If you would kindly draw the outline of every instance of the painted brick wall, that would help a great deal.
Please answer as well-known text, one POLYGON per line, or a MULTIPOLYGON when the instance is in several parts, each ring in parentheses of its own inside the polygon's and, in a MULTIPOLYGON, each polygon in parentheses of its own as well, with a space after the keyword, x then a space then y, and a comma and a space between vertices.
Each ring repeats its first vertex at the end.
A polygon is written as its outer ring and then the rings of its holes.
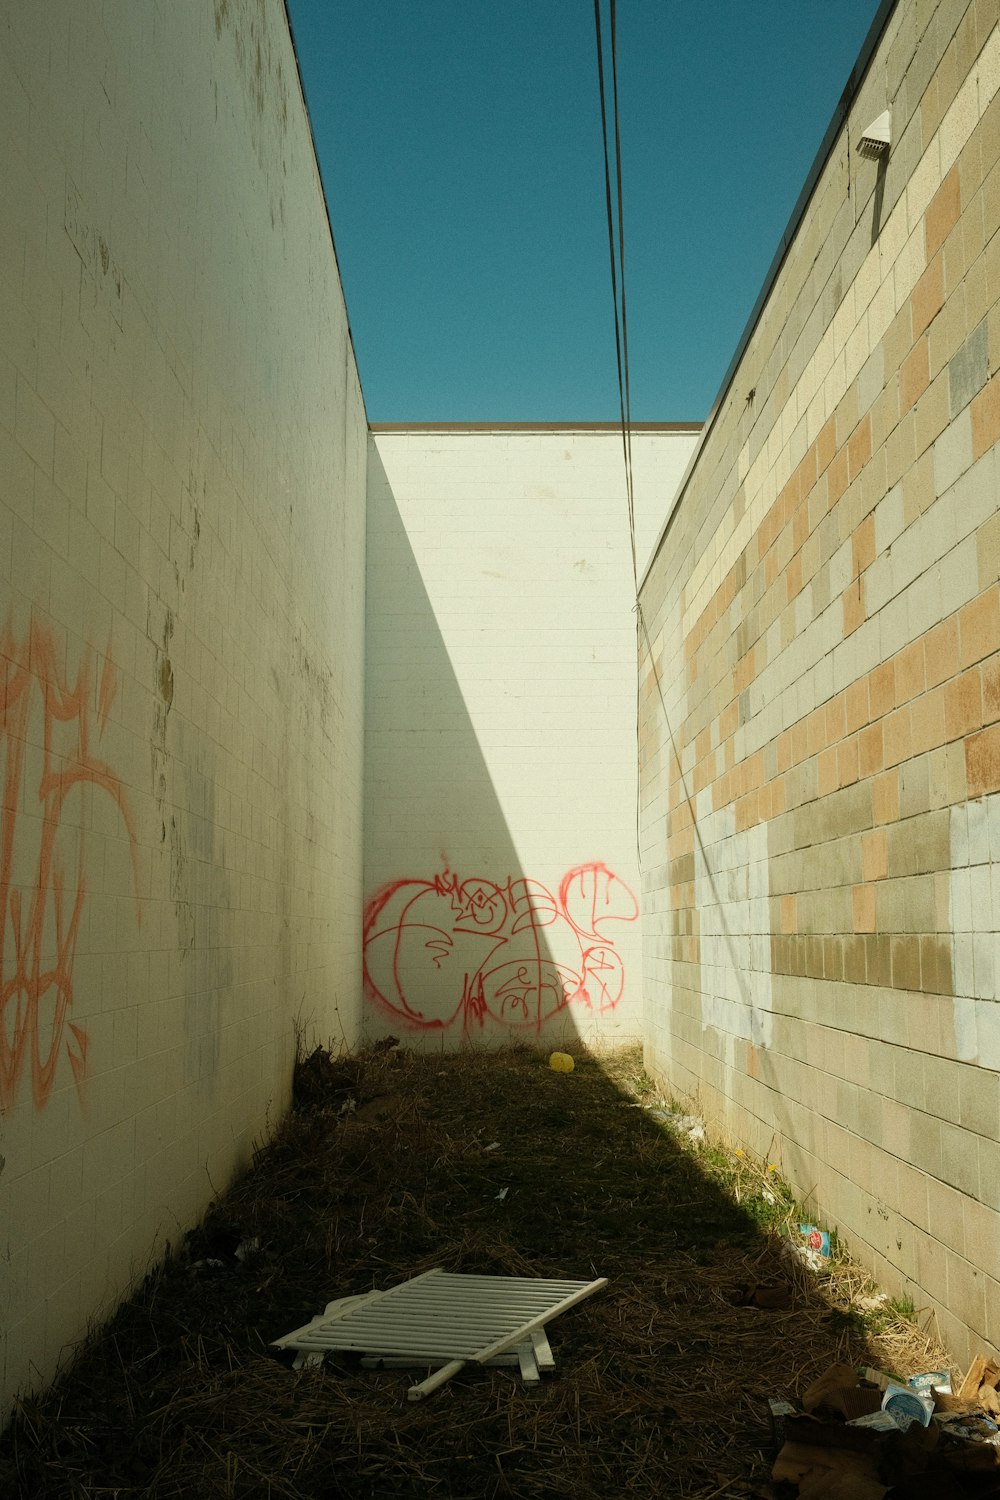
POLYGON ((10 0, 0 14, 0 129, 4 179, 0 235, 0 1082, 3 1137, 0 1183, 0 1395, 4 1404, 29 1379, 49 1377, 59 1355, 171 1238, 175 1243, 287 1104, 297 1018, 320 1036, 354 1041, 360 1021, 362 690, 366 424, 325 211, 284 10, 280 1, 10 0))
MULTIPOLYGON (((365 847, 367 1024, 371 1033, 404 1031, 409 1041, 433 1047, 537 1037, 549 1043, 566 1036, 609 1042, 641 1034, 641 988, 637 906, 634 593, 620 433, 566 430, 557 432, 379 432, 372 441, 369 494, 365 847)), ((651 515, 661 513, 694 444, 694 433, 636 434, 635 459, 638 545, 651 545, 651 515)))
POLYGON ((641 772, 649 1063, 679 1089, 698 1093, 711 1116, 765 1152, 776 1139, 787 1173, 888 1284, 934 1312, 957 1357, 1000 1344, 1000 877, 1000 305, 1000 39, 996 2, 899 4, 895 7, 640 596, 652 646, 643 664, 641 772), (863 127, 890 106, 892 150, 882 167, 854 150, 863 127))

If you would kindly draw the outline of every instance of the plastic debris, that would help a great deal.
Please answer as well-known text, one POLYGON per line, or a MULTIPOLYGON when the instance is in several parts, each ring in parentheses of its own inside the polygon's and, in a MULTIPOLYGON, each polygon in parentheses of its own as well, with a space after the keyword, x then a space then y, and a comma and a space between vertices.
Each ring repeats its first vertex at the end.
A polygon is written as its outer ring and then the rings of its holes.
POLYGON ((804 1266, 815 1272, 821 1272, 825 1267, 825 1261, 818 1251, 812 1249, 806 1245, 792 1241, 786 1241, 781 1248, 781 1257, 786 1263, 804 1266))
POLYGON ((887 1387, 882 1400, 882 1409, 890 1415, 900 1430, 905 1431, 916 1421, 925 1427, 929 1427, 934 1411, 934 1401, 933 1396, 911 1388, 893 1383, 887 1387))
POLYGON ((652 1118, 662 1121, 680 1134, 685 1135, 692 1141, 702 1141, 706 1139, 704 1123, 700 1117, 695 1115, 677 1113, 658 1108, 647 1110, 652 1118))
POLYGON ((906 1379, 905 1384, 912 1389, 934 1395, 951 1395, 952 1391, 950 1375, 949 1371, 939 1369, 912 1375, 906 1379))
POLYGON ((555 1051, 550 1054, 548 1064, 551 1069, 557 1072, 569 1073, 573 1071, 575 1066, 573 1057, 569 1054, 564 1052, 555 1051))
POLYGON ((799 1223, 799 1230, 808 1248, 816 1252, 824 1259, 828 1259, 830 1255, 830 1240, 828 1231, 820 1230, 815 1224, 803 1224, 799 1223))

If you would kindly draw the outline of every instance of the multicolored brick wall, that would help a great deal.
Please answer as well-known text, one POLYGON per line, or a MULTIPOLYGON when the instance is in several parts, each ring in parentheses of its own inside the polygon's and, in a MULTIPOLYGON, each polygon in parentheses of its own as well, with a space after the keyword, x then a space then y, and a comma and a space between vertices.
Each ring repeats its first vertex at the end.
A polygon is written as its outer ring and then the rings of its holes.
POLYGON ((1000 522, 1000 36, 997 3, 900 4, 893 10, 642 588, 641 764, 648 1057, 651 1067, 744 1141, 780 1153, 786 1172, 888 1285, 934 1313, 957 1358, 1000 1343, 1000 522), (855 150, 864 127, 889 106, 893 145, 881 163, 855 150))

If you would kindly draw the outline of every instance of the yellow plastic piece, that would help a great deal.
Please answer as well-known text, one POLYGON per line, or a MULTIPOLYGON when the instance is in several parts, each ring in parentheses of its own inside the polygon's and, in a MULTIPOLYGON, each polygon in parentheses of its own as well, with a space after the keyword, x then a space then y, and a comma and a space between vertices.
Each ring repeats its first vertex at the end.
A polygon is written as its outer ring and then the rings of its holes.
POLYGON ((572 1056, 564 1052, 554 1051, 549 1058, 549 1067, 555 1071, 568 1073, 574 1071, 574 1060, 572 1056))

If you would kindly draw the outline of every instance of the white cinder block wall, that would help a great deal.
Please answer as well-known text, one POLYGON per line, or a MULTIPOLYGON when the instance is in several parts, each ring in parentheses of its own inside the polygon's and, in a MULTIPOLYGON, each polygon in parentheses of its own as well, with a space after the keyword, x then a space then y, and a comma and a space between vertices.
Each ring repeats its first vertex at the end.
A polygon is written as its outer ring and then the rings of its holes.
POLYGON ((30 1380, 49 1377, 61 1352, 201 1210, 287 1104, 297 1018, 320 1035, 354 1042, 359 1030, 364 517, 367 430, 330 235, 285 15, 281 1, 9 0, 0 13, 0 132, 4 194, 0 226, 0 1090, 0 1394, 4 1406, 30 1380))
MULTIPOLYGON (((636 648, 633 583, 620 430, 604 428, 376 430, 370 450, 365 763, 366 1031, 403 1034, 410 1044, 440 1047, 511 1040, 619 1042, 642 1033, 636 834, 636 648)), ((696 441, 696 429, 636 432, 634 454, 639 565, 696 441)))

